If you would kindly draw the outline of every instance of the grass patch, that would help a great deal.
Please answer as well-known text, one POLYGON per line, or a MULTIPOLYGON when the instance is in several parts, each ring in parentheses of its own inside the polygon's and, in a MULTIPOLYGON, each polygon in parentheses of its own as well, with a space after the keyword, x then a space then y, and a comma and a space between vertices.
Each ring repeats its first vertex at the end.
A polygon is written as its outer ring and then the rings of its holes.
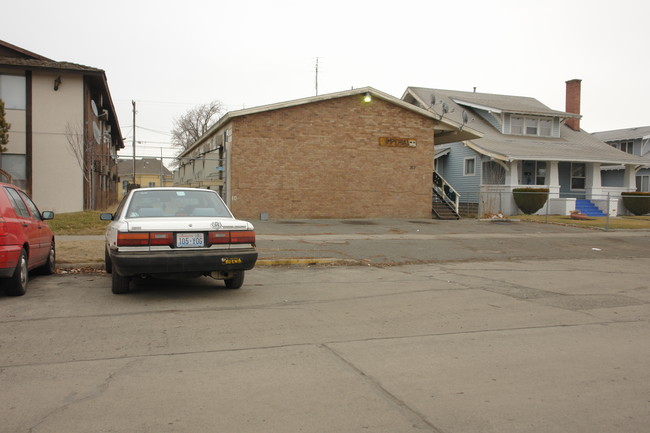
POLYGON ((47 222, 50 227, 56 235, 100 235, 104 233, 109 222, 100 220, 99 215, 103 212, 97 211, 81 211, 83 212, 60 213, 56 213, 54 219, 47 222))
MULTIPOLYGON (((570 216, 560 215, 550 215, 547 217, 543 215, 518 215, 510 218, 532 222, 557 224, 585 228, 597 228, 604 229, 607 225, 607 217, 594 217, 587 220, 573 220, 570 216)), ((650 229, 650 216, 620 216, 618 217, 610 217, 608 228, 615 230, 629 230, 650 229)))

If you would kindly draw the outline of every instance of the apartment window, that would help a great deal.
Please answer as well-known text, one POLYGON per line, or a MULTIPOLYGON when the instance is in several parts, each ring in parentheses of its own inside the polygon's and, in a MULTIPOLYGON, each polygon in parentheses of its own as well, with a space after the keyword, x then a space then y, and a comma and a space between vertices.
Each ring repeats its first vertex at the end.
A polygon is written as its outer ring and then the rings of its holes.
POLYGON ((467 176, 472 176, 476 174, 475 172, 476 164, 476 158, 472 157, 470 158, 465 158, 464 163, 464 175, 467 176))
POLYGON ((552 120, 548 119, 532 117, 516 116, 512 116, 510 122, 510 134, 517 135, 539 136, 552 137, 552 120))
POLYGON ((584 190, 586 185, 586 164, 582 163, 571 163, 571 190, 584 190))
POLYGON ((25 189, 27 184, 26 179, 26 156, 17 154, 4 154, 3 152, 1 160, 1 168, 12 176, 12 183, 21 188, 25 189))
POLYGON ((9 109, 26 110, 26 80, 24 76, 4 75, 0 75, 0 98, 5 102, 5 109, 9 109))

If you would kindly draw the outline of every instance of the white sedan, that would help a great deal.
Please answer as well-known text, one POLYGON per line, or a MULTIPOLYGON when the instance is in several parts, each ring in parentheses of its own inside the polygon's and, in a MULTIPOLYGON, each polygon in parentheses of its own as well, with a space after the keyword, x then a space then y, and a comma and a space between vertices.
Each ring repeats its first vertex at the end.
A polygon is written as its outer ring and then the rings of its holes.
POLYGON ((106 230, 105 267, 107 272, 112 274, 112 293, 119 294, 128 292, 131 278, 137 276, 161 276, 184 277, 210 276, 224 281, 227 288, 236 289, 242 286, 244 279, 244 271, 252 269, 256 263, 258 255, 255 245, 255 233, 253 225, 249 222, 236 219, 216 192, 206 189, 166 187, 162 188, 140 188, 131 190, 122 201, 114 214, 107 213, 101 214, 100 219, 111 221, 106 230))

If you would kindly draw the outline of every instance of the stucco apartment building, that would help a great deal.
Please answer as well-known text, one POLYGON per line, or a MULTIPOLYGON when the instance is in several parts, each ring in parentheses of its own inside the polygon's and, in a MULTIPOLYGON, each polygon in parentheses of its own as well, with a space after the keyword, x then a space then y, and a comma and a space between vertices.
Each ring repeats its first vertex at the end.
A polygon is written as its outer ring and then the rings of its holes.
POLYGON ((431 203, 434 144, 475 138, 480 135, 474 130, 372 88, 368 87, 230 112, 223 117, 191 147, 180 155, 180 166, 175 172, 175 184, 211 188, 219 191, 237 217, 250 219, 265 218, 372 218, 376 217, 431 218, 431 203))
POLYGON ((11 124, 6 152, 0 154, 0 177, 25 189, 42 209, 64 212, 80 211, 84 209, 104 209, 117 200, 117 150, 124 147, 118 122, 104 71, 99 69, 67 62, 58 62, 0 40, 0 98, 4 101, 7 121, 11 124))

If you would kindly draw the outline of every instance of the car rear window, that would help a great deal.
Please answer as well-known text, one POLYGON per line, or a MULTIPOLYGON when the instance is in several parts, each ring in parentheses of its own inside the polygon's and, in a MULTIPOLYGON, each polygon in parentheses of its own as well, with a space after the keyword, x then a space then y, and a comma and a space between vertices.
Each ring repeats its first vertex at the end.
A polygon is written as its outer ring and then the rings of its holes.
POLYGON ((19 194, 14 188, 4 187, 9 197, 13 207, 15 211, 18 216, 26 218, 30 218, 30 215, 26 205, 21 198, 19 194))
POLYGON ((167 217, 232 217, 232 215, 226 206, 217 194, 209 191, 167 190, 163 190, 155 191, 150 190, 146 191, 134 191, 133 196, 129 204, 126 214, 126 218, 144 218, 167 217))

